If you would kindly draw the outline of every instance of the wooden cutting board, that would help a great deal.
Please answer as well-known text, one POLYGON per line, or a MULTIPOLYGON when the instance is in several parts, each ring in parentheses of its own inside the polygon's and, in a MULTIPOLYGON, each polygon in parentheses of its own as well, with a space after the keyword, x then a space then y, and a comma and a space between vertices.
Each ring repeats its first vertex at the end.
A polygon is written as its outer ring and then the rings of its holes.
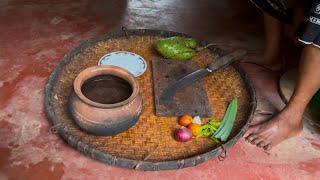
POLYGON ((154 59, 152 62, 153 76, 154 88, 155 106, 156 116, 180 116, 186 114, 194 116, 206 117, 210 117, 212 114, 206 91, 204 88, 204 82, 201 80, 194 83, 190 86, 177 91, 170 103, 164 104, 159 101, 160 96, 162 92, 170 83, 175 81, 184 76, 200 68, 197 64, 189 60, 188 62, 182 61, 171 60, 163 59, 154 59))

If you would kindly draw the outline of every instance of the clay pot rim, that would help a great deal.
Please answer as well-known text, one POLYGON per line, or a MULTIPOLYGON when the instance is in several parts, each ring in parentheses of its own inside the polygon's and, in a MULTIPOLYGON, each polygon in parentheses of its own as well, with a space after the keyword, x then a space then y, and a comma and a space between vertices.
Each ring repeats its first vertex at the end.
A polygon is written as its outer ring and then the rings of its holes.
POLYGON ((74 90, 75 94, 79 97, 79 99, 86 103, 95 107, 102 108, 114 108, 118 107, 123 106, 131 102, 135 99, 139 92, 139 85, 133 74, 132 74, 128 71, 122 68, 116 66, 110 65, 100 65, 96 66, 93 66, 88 68, 84 70, 79 73, 74 81, 74 90), (109 104, 104 104, 96 102, 93 101, 89 99, 82 93, 81 88, 84 82, 89 79, 99 75, 111 75, 116 76, 125 80, 130 84, 132 89, 132 93, 129 98, 123 101, 117 102, 119 103, 109 104))

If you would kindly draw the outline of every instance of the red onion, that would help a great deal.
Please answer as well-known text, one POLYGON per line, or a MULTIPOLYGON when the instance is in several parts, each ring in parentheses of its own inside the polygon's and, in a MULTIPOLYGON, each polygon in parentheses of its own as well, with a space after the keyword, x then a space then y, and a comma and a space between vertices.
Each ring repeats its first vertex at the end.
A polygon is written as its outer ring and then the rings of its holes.
POLYGON ((186 142, 190 140, 191 140, 192 136, 192 134, 190 130, 187 128, 184 127, 177 129, 174 134, 175 139, 180 142, 186 142))

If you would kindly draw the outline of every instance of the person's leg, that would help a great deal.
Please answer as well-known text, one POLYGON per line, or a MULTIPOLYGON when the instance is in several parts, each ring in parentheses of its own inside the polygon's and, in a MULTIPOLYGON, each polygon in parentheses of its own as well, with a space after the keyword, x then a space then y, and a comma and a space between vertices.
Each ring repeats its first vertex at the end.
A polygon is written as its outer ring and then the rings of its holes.
POLYGON ((279 63, 278 58, 279 58, 281 43, 283 26, 280 21, 274 18, 266 13, 264 13, 264 19, 265 45, 264 53, 263 55, 264 59, 263 63, 266 65, 273 65, 279 63))
POLYGON ((244 137, 252 144, 257 146, 262 147, 266 150, 270 150, 274 146, 285 140, 298 134, 302 129, 302 119, 303 113, 308 103, 312 97, 320 87, 320 48, 315 47, 311 45, 304 46, 304 49, 301 58, 299 70, 299 77, 294 93, 286 107, 277 115, 268 121, 257 125, 255 125, 249 128, 244 137))
POLYGON ((254 63, 267 67, 273 70, 279 70, 281 67, 282 63, 279 57, 280 57, 280 52, 282 36, 283 26, 281 22, 268 14, 264 12, 263 14, 264 20, 264 32, 265 34, 264 51, 262 55, 255 55, 253 54, 248 56, 243 62, 247 62, 254 63))

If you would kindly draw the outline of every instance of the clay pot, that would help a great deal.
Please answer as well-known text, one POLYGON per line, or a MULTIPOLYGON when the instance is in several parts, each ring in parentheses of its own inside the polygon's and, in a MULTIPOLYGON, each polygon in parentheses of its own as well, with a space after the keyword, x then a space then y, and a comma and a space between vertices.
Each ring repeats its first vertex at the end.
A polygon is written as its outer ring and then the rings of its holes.
POLYGON ((137 81, 132 74, 125 70, 121 68, 115 66, 103 65, 88 68, 82 71, 76 78, 74 82, 74 86, 73 90, 70 95, 68 103, 68 107, 72 117, 79 126, 83 130, 96 135, 114 135, 124 131, 133 126, 137 121, 141 113, 142 107, 142 101, 141 97, 139 93, 139 86, 137 81), (93 101, 89 99, 82 93, 81 88, 85 81, 91 78, 95 77, 101 75, 111 75, 119 77, 128 82, 131 86, 132 90, 132 94, 128 99, 112 104, 103 104, 93 101))

